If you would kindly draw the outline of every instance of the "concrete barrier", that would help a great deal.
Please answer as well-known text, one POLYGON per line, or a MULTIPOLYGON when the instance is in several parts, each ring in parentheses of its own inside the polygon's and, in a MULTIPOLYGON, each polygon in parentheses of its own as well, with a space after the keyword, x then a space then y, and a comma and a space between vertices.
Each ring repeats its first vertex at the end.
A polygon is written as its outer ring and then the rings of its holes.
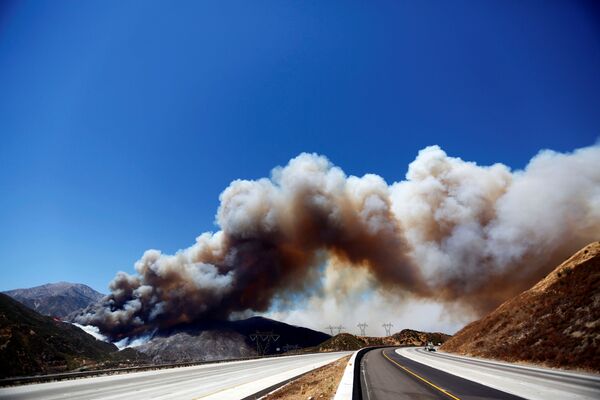
POLYGON ((353 395, 355 364, 357 355, 362 349, 353 353, 349 361, 348 362, 341 380, 339 384, 335 395, 333 400, 351 400, 353 395))
POLYGON ((362 400, 362 394, 360 384, 360 372, 361 374, 360 366, 362 358, 368 351, 381 348, 390 347, 397 347, 395 346, 374 346, 363 348, 355 352, 350 359, 347 365, 335 395, 334 400, 362 400))

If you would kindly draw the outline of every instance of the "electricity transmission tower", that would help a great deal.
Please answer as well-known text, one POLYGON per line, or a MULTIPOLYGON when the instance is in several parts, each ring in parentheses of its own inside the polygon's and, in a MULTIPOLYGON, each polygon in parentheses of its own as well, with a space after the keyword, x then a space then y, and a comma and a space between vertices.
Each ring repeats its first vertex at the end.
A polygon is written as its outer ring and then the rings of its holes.
POLYGON ((271 331, 265 332, 256 331, 254 334, 250 334, 249 336, 252 341, 257 343, 256 344, 258 356, 259 355, 261 356, 266 354, 269 348, 270 342, 275 342, 279 339, 280 335, 276 334, 271 331))
POLYGON ((391 329, 393 326, 393 325, 390 321, 389 323, 385 323, 382 325, 384 328, 386 332, 386 336, 390 336, 391 334, 391 329))
POLYGON ((365 336, 366 327, 369 325, 364 322, 362 323, 357 324, 357 326, 360 330, 361 334, 361 336, 365 336))
POLYGON ((335 336, 333 335, 338 334, 346 327, 340 326, 342 325, 334 326, 330 325, 325 328, 331 331, 331 336, 335 336))

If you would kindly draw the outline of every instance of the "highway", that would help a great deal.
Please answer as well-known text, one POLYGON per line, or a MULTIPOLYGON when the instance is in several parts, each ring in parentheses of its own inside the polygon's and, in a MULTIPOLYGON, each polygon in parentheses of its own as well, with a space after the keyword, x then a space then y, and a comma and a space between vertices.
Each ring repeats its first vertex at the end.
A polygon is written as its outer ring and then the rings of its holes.
POLYGON ((385 348, 370 351, 366 353, 361 362, 361 383, 362 396, 364 400, 386 400, 397 399, 426 400, 433 399, 476 400, 484 399, 515 400, 521 398, 448 373, 404 357, 396 353, 393 348, 385 348))
POLYGON ((423 363, 459 377, 465 378, 510 393, 532 400, 556 400, 569 399, 586 400, 600 400, 600 375, 569 372, 563 370, 535 367, 462 356, 441 352, 429 353, 420 348, 403 348, 395 351, 400 355, 411 360, 423 363))
POLYGON ((27 399, 34 400, 76 399, 87 400, 95 399, 112 400, 125 399, 129 400, 170 399, 240 400, 299 375, 329 363, 352 352, 338 352, 237 361, 203 365, 88 378, 64 381, 19 386, 0 389, 0 399, 23 400, 27 399))
POLYGON ((419 348, 388 348, 369 351, 363 358, 361 364, 361 389, 363 399, 370 400, 403 399, 452 399, 457 400, 500 399, 560 400, 564 399, 583 400, 600 399, 600 376, 567 372, 457 356, 436 352, 427 352, 419 348))

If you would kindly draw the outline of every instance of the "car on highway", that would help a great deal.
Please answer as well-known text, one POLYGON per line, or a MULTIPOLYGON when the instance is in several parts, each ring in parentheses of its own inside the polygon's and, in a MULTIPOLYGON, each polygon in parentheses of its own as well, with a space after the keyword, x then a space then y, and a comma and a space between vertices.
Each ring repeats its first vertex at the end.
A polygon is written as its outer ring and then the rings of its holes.
POLYGON ((427 351, 431 352, 435 352, 436 351, 435 347, 432 342, 428 342, 425 347, 424 349, 427 351))

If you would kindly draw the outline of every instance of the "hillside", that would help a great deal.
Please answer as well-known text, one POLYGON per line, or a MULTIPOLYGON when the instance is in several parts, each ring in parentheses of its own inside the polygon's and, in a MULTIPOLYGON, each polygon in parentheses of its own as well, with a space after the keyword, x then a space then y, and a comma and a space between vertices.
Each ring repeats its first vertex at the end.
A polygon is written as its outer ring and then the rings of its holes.
POLYGON ((0 293, 0 378, 64 372, 76 369, 94 369, 134 365, 147 362, 146 358, 135 350, 129 349, 119 352, 115 345, 98 340, 75 326, 40 314, 30 309, 6 295, 0 293))
POLYGON ((315 350, 320 352, 339 351, 354 351, 367 346, 366 342, 354 335, 346 333, 341 333, 336 335, 324 342, 319 345, 315 350))
POLYGON ((357 350, 363 347, 372 346, 423 346, 430 341, 436 343, 443 343, 451 337, 443 333, 435 333, 423 332, 407 329, 405 329, 388 337, 377 337, 357 336, 346 333, 341 333, 322 343, 315 349, 318 351, 350 351, 357 350))
POLYGON ((600 242, 594 242, 581 250, 560 265, 546 277, 530 289, 507 301, 487 316, 468 325, 442 346, 442 350, 462 354, 504 360, 513 362, 518 361, 538 363, 553 367, 575 368, 600 371, 600 242))
POLYGON ((135 348, 150 358, 156 363, 173 362, 204 361, 220 359, 229 359, 262 355, 278 354, 284 352, 286 348, 304 348, 317 345, 330 338, 327 334, 306 328, 291 325, 261 317, 254 317, 243 320, 231 321, 207 321, 193 325, 181 326, 166 332, 159 333, 146 343, 135 348), (277 336, 267 339, 264 333, 272 333, 277 336), (263 333, 263 338, 255 336, 256 332, 263 333), (261 345, 257 349, 257 340, 261 345))
POLYGON ((260 317, 234 321, 206 321, 199 324, 178 327, 166 332, 159 333, 146 343, 136 348, 119 351, 115 345, 98 340, 72 324, 40 314, 4 294, 0 294, 0 377, 19 376, 63 372, 78 369, 93 369, 137 365, 141 364, 204 361, 250 357, 258 355, 283 353, 287 347, 300 348, 316 345, 331 337, 324 333, 260 317), (272 332, 276 340, 265 341, 260 335, 272 332), (262 346, 257 349, 256 341, 262 346), (259 337, 254 336, 259 332, 259 337))
POLYGON ((30 288, 10 290, 4 293, 41 314, 56 317, 63 318, 76 311, 84 308, 102 299, 102 294, 83 284, 70 283, 66 282, 58 282, 30 288))
POLYGON ((156 364, 182 362, 193 362, 206 361, 252 357, 257 355, 256 349, 249 346, 243 336, 235 332, 227 330, 209 330, 197 332, 184 331, 173 333, 167 336, 157 336, 148 342, 136 348, 136 350, 144 354, 156 364))

